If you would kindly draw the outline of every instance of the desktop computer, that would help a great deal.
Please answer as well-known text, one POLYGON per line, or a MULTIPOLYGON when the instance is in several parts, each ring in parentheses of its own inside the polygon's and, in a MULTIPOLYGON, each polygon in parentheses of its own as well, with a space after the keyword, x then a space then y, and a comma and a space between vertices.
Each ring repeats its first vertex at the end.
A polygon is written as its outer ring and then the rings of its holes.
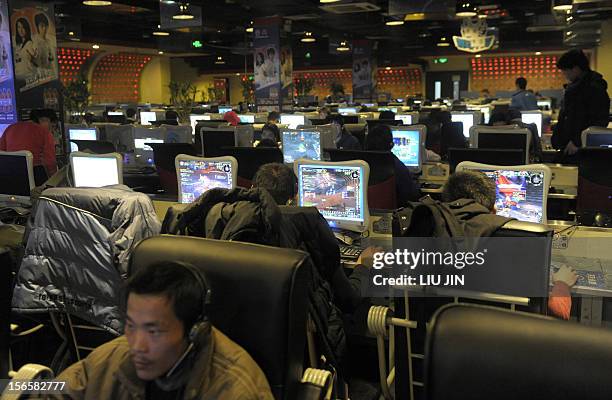
POLYGON ((423 125, 414 125, 410 126, 399 126, 391 128, 394 145, 391 150, 402 163, 408 167, 415 170, 420 170, 425 157, 425 131, 426 127, 423 125))
POLYGON ((283 130, 281 133, 282 148, 284 161, 285 163, 292 164, 295 160, 300 159, 321 160, 322 149, 321 142, 321 132, 314 130, 283 130))
POLYGON ((480 112, 473 111, 471 112, 451 112, 451 118, 452 122, 461 122, 463 125, 463 133, 464 137, 469 138, 470 136, 470 131, 471 127, 480 124, 480 112))
POLYGON ((541 111, 521 111, 521 119, 523 123, 528 124, 536 124, 538 135, 541 139, 543 132, 543 115, 541 111))
POLYGON ((152 122, 157 120, 156 113, 153 111, 141 111, 140 114, 140 124, 143 125, 151 125, 152 122))
POLYGON ((226 157, 207 158, 197 157, 181 154, 176 157, 175 161, 178 185, 179 203, 191 203, 197 199, 204 193, 209 190, 215 188, 222 188, 231 189, 236 187, 238 163, 234 157, 224 156, 226 157))
POLYGON ((29 204, 31 191, 35 186, 35 182, 33 168, 33 156, 31 152, 27 151, 19 151, 15 152, 0 152, 0 203, 7 204, 29 204))
MULTIPOLYGON (((81 127, 71 127, 67 129, 68 133, 68 137, 69 141, 74 140, 89 140, 93 141, 98 140, 99 135, 97 128, 81 127)), ((70 142, 70 152, 78 151, 78 146, 74 143, 70 142)))
POLYGON ((582 132, 581 137, 582 147, 593 147, 608 148, 612 148, 612 129, 605 128, 599 127, 590 127, 582 132))

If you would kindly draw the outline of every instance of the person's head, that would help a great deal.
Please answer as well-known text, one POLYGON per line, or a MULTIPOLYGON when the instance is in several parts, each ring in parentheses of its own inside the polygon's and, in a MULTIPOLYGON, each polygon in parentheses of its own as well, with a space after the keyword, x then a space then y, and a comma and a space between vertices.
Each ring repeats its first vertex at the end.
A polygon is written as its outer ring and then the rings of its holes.
POLYGON ((527 86, 527 80, 523 77, 518 77, 515 82, 516 88, 521 90, 525 90, 527 86))
POLYGON ((444 202, 452 202, 461 199, 470 199, 475 201, 483 206, 492 212, 496 211, 495 210, 496 189, 494 183, 481 172, 477 171, 466 170, 466 171, 455 172, 454 174, 450 175, 443 189, 442 197, 444 202))
POLYGON ((49 21, 46 15, 42 13, 40 13, 36 15, 34 19, 35 25, 37 29, 38 34, 42 36, 43 37, 45 37, 49 26, 49 21))
POLYGON ((265 57, 263 53, 259 52, 257 52, 256 55, 256 64, 257 66, 261 66, 264 62, 265 61, 265 57))
POLYGON ((278 147, 278 143, 274 140, 268 137, 266 137, 259 141, 259 143, 255 146, 258 147, 278 147))
POLYGON ((262 135, 261 133, 262 140, 268 139, 274 142, 276 147, 276 143, 280 141, 280 131, 277 125, 273 123, 266 123, 262 128, 262 135))
POLYGON ((224 120, 228 122, 231 126, 236 126, 240 124, 240 119, 235 111, 231 110, 231 111, 226 112, 223 117, 224 120))
POLYGON ((386 125, 377 125, 366 135, 365 150, 374 151, 389 151, 393 148, 394 144, 393 139, 392 132, 390 127, 386 125))
POLYGON ((16 28, 17 34, 15 38, 17 44, 22 45, 31 40, 31 31, 30 26, 28 22, 25 18, 19 18, 16 22, 16 28))
POLYGON ((392 111, 388 110, 384 110, 379 113, 379 119, 382 120, 394 120, 395 118, 395 113, 392 111))
POLYGON ((321 107, 319 111, 319 116, 321 119, 325 119, 329 116, 330 112, 330 109, 327 107, 321 107))
POLYGON ((37 109, 30 112, 30 119, 34 122, 38 124, 46 129, 51 132, 53 123, 57 122, 57 117, 55 111, 48 109, 37 109))
POLYGON ((332 115, 328 115, 327 119, 331 125, 335 128, 337 134, 341 134, 343 132, 344 128, 344 119, 342 115, 338 114, 330 114, 332 115))
POLYGON ((492 126, 496 126, 507 125, 509 122, 507 110, 503 109, 495 108, 491 113, 489 120, 489 125, 492 126))
POLYGON ((486 98, 488 98, 490 95, 489 89, 485 88, 481 90, 481 97, 486 98))
POLYGON ((274 48, 272 47, 271 47, 267 49, 267 56, 270 61, 274 61, 275 53, 276 53, 274 48))
POLYGON ((279 112, 273 111, 268 113, 267 121, 268 123, 277 124, 280 122, 280 116, 279 112))
POLYGON ((561 70, 568 81, 572 82, 578 79, 586 72, 590 71, 589 60, 581 49, 572 49, 562 55, 557 62, 557 68, 561 70))
POLYGON ((178 114, 176 111, 172 110, 167 110, 165 113, 165 119, 167 120, 178 121, 178 114))
POLYGON ((297 179, 292 169, 287 165, 279 163, 269 163, 260 167, 253 178, 253 186, 266 189, 271 195, 278 205, 285 205, 295 198, 297 191, 297 179))
POLYGON ((127 118, 131 118, 131 119, 135 118, 136 114, 136 110, 133 108, 129 108, 126 110, 126 114, 127 118))
MULTIPOLYGON (((186 350, 190 342, 198 338, 190 336, 193 326, 207 320, 205 306, 209 288, 203 275, 192 265, 175 261, 168 261, 154 264, 136 271, 126 283, 127 306, 125 332, 132 362, 139 378, 146 381, 154 380, 169 372, 186 350)), ((203 328, 199 324, 198 335, 202 334, 203 328)))

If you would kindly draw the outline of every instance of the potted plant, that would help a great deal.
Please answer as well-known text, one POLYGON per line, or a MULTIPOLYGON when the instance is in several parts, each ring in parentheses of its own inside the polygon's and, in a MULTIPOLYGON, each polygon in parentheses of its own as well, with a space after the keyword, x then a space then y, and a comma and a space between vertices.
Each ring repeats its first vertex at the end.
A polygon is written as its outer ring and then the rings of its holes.
POLYGON ((249 76, 243 75, 242 79, 241 77, 242 93, 243 97, 247 104, 251 104, 254 103, 254 96, 255 88, 253 78, 253 76, 249 76))
POLYGON ((196 87, 191 82, 185 82, 171 81, 168 86, 170 90, 170 102, 175 108, 178 115, 179 122, 185 124, 191 123, 190 122, 189 116, 193 107, 196 105, 196 98, 198 91, 196 87))
POLYGON ((91 94, 90 93, 87 79, 82 74, 79 77, 62 86, 61 90, 64 101, 65 110, 68 114, 66 120, 72 123, 82 123, 88 106, 89 106, 91 94))
POLYGON ((315 83, 313 78, 309 78, 303 77, 296 80, 295 85, 297 91, 297 95, 300 96, 308 96, 314 87, 314 83, 315 83))
POLYGON ((338 82, 332 82, 330 86, 331 95, 332 101, 333 103, 344 101, 344 95, 345 93, 344 88, 342 84, 338 82))

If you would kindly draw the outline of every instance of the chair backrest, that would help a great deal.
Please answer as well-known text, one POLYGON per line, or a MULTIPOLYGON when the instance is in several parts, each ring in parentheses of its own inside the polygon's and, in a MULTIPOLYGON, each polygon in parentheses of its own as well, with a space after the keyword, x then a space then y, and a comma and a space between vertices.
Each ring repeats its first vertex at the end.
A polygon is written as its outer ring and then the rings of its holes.
POLYGON ((230 147, 235 145, 235 132, 233 127, 225 127, 218 130, 207 128, 203 128, 196 136, 196 145, 200 151, 201 148, 203 156, 208 158, 228 155, 221 149, 224 147, 230 147))
POLYGON ((467 140, 463 134, 463 127, 461 122, 448 122, 442 124, 440 142, 440 146, 441 156, 444 158, 448 158, 447 152, 449 148, 467 148, 468 146, 467 140))
POLYGON ((238 187, 251 188, 253 177, 257 171, 262 165, 270 163, 283 163, 284 161, 283 155, 281 150, 275 147, 259 147, 255 148, 251 147, 226 147, 222 149, 223 154, 233 156, 238 161, 237 184, 238 187))
POLYGON ((180 154, 185 154, 194 156, 197 155, 197 151, 192 144, 184 143, 150 143, 149 145, 153 148, 153 152, 155 164, 160 179, 160 183, 166 194, 177 194, 178 188, 175 163, 176 156, 180 154))
POLYGON ((480 306, 452 305, 440 309, 429 324, 425 354, 425 400, 469 400, 564 399, 601 400, 612 398, 612 381, 609 376, 612 363, 612 331, 528 314, 480 306))
POLYGON ((85 151, 89 151, 96 154, 104 154, 116 152, 115 145, 111 142, 106 141, 90 140, 70 140, 78 146, 78 150, 82 152, 85 151))
POLYGON ((363 147, 364 149, 366 135, 365 133, 366 129, 366 125, 362 123, 348 124, 348 123, 344 125, 348 132, 350 133, 359 140, 362 149, 363 147))
POLYGON ((311 279, 311 264, 309 256, 305 252, 244 243, 220 241, 209 239, 163 235, 143 240, 131 255, 130 274, 136 270, 161 261, 180 261, 192 263, 205 274, 211 288, 210 318, 213 325, 246 350, 264 371, 276 399, 294 399, 296 387, 300 382, 305 345, 306 320, 308 304, 308 285, 311 279))

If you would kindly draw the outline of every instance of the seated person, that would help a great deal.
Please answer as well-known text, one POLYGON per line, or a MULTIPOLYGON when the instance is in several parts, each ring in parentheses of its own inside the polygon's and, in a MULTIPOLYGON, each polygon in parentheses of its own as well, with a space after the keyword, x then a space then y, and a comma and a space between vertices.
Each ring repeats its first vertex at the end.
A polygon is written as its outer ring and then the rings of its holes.
MULTIPOLYGON (((409 169, 393 154, 395 174, 397 203, 398 207, 405 206, 408 202, 417 201, 421 197, 421 193, 409 169)), ((394 145, 391 128, 385 125, 377 125, 366 137, 365 150, 372 151, 379 151, 390 152, 394 145)))
POLYGON ((379 120, 395 120, 395 113, 392 111, 388 110, 384 110, 379 113, 379 120))
MULTIPOLYGON (((475 201, 491 211, 491 213, 495 213, 495 209, 496 189, 494 183, 482 173, 478 171, 467 171, 456 172, 450 176, 443 189, 442 197, 444 202, 452 202, 461 199, 470 199, 475 201)), ((559 271, 553 274, 553 287, 549 298, 548 307, 551 312, 556 316, 567 320, 570 316, 571 304, 570 287, 575 284, 577 277, 574 271, 566 267, 561 267, 559 271)))
POLYGON ((255 146, 258 147, 271 147, 278 148, 278 143, 276 142, 272 139, 265 137, 267 138, 262 138, 262 140, 255 146))
POLYGON ((134 108, 127 108, 126 113, 126 123, 128 124, 132 124, 136 123, 137 120, 136 111, 134 108))
POLYGON ((494 109, 490 117, 489 122, 489 126, 496 126, 515 125, 522 128, 527 128, 531 132, 530 153, 530 160, 537 162, 542 158, 542 151, 540 137, 538 133, 536 124, 526 124, 522 122, 521 111, 514 109, 503 109, 494 109))
POLYGON ((278 143, 281 141, 280 134, 280 130, 276 124, 272 123, 267 123, 262 127, 261 136, 262 141, 266 140, 269 142, 274 142, 276 147, 278 147, 278 143))
POLYGON ((328 118, 331 113, 329 108, 325 106, 321 108, 320 108, 318 112, 319 114, 319 119, 320 119, 324 120, 328 118))
POLYGON ((62 372, 57 379, 65 383, 71 399, 182 399, 273 399, 266 377, 252 358, 239 346, 210 324, 204 305, 209 294, 204 275, 200 274, 200 279, 194 279, 200 272, 192 265, 174 261, 161 263, 137 271, 127 282, 127 318, 124 335, 97 348, 87 357, 62 372))
POLYGON ((267 117, 267 124, 269 124, 278 125, 280 122, 280 113, 275 111, 270 111, 267 117))
POLYGON ((328 116, 328 119, 332 125, 336 130, 336 134, 335 143, 337 149, 352 150, 361 150, 361 146, 358 139, 351 134, 344 126, 344 120, 342 116, 338 114, 328 116))

